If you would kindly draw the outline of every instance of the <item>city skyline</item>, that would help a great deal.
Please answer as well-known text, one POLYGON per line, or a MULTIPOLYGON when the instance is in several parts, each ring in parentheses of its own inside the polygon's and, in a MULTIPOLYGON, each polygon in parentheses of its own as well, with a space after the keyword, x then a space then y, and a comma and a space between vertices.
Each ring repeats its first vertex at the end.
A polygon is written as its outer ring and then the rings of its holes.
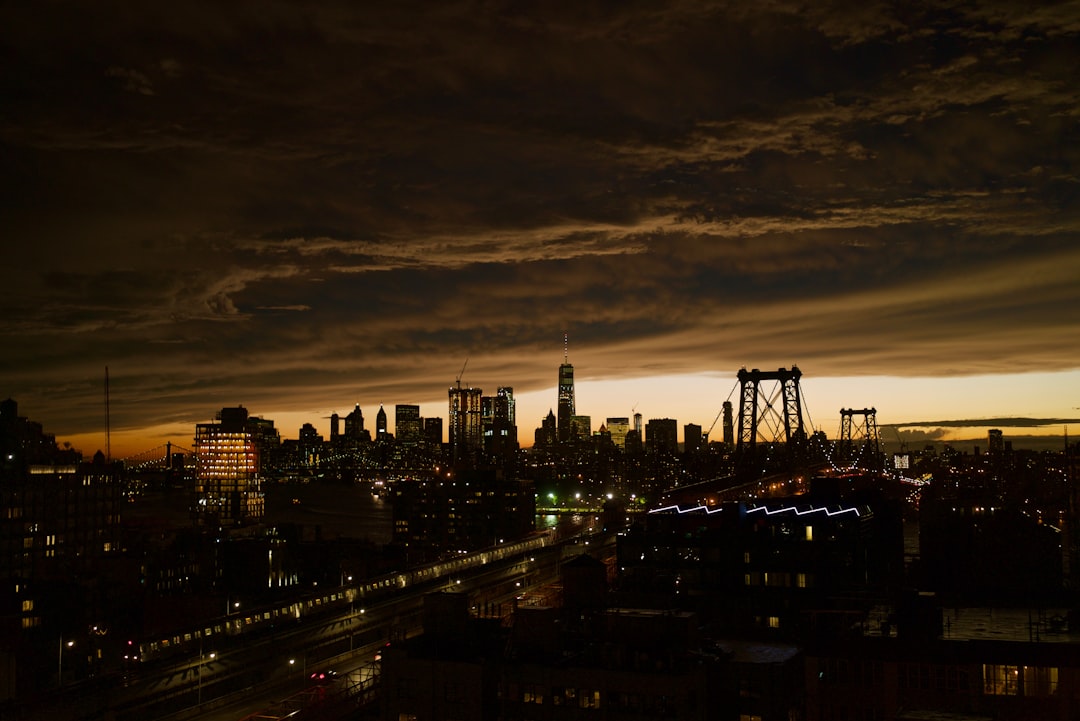
MULTIPOLYGON (((990 429, 1002 430, 1006 441, 1023 448, 1057 448, 1070 433, 1069 424, 1080 424, 1079 417, 1042 418, 998 415, 965 419, 916 417, 900 422, 878 419, 879 434, 885 447, 896 449, 902 444, 914 449, 933 443, 967 443, 987 448, 987 434, 990 429)), ((107 443, 102 415, 102 430, 68 436, 57 432, 51 420, 37 416, 20 403, 19 414, 43 425, 45 432, 55 435, 59 444, 69 443, 87 457, 109 446, 113 458, 138 455, 150 450, 145 429, 113 433, 107 443)), ((625 417, 632 421, 635 412, 642 414, 643 420, 671 419, 677 422, 679 443, 683 441, 683 427, 687 424, 698 424, 711 441, 722 441, 721 405, 712 419, 683 418, 671 413, 645 414, 640 401, 623 414, 604 411, 579 413, 591 419, 592 432, 597 432, 607 419, 625 417)), ((449 441, 451 411, 444 400, 421 403, 405 402, 357 404, 364 415, 364 427, 374 435, 378 410, 388 408, 386 420, 388 433, 397 436, 394 409, 399 405, 419 408, 421 418, 441 418, 444 422, 444 443, 449 441)), ((303 412, 268 413, 241 401, 235 405, 242 407, 253 416, 272 421, 283 439, 297 439, 301 426, 309 424, 325 439, 330 439, 330 415, 309 415, 303 412)), ((835 409, 824 424, 809 400, 806 388, 824 387, 831 392, 828 385, 848 383, 851 379, 803 379, 799 383, 803 410, 808 432, 821 431, 832 441, 839 436, 840 408, 835 409)), ((170 443, 186 448, 194 448, 195 426, 214 421, 221 408, 209 409, 190 426, 178 422, 175 427, 159 429, 159 445, 170 443)), ((552 402, 535 420, 518 418, 518 437, 522 448, 532 447, 533 430, 539 428, 548 411, 554 412, 558 402, 552 402)), ((936 392, 951 393, 955 397, 963 396, 965 381, 910 379, 913 386, 924 384, 936 385, 936 392)), ((541 408, 547 396, 557 397, 558 387, 554 385, 550 390, 526 394, 526 408, 541 408)), ((738 425, 739 383, 735 380, 726 399, 733 404, 734 420, 738 425)), ((652 380, 652 393, 637 393, 638 398, 662 398, 668 387, 652 380)), ((626 398, 626 392, 633 383, 598 382, 619 387, 609 393, 626 398)), ((463 384, 461 388, 484 392, 485 397, 496 395, 480 385, 463 384)), ((763 400, 772 390, 770 381, 764 381, 761 387, 763 400)), ((698 382, 716 385, 722 382, 716 378, 698 378, 698 382)), ((330 410, 342 420, 351 408, 330 410)), ((870 404, 846 404, 848 408, 875 407, 870 404)), ((874 388, 873 379, 864 382, 863 391, 874 388)), ((1058 381, 1052 374, 1041 380, 1050 384, 1058 381)), ((520 409, 523 397, 515 392, 514 399, 520 409)), ((686 379, 673 379, 676 384, 684 383, 686 379)))
POLYGON ((415 403, 426 417, 446 417, 446 393, 467 360, 463 381, 492 394, 502 385, 514 387, 521 443, 557 404, 557 369, 564 356, 575 368, 575 406, 598 427, 608 416, 670 417, 708 429, 730 395, 738 368, 800 367, 812 425, 834 436, 841 408, 876 407, 880 425, 908 425, 907 439, 986 438, 980 420, 1018 419, 1005 436, 1062 436, 1080 413, 1080 230, 1077 126, 1080 5, 1027 8, 1004 2, 826 5, 681 2, 654 7, 577 4, 539 9, 461 2, 421 8, 378 2, 243 7, 190 4, 151 9, 123 2, 30 4, 8 9, 0 41, 9 61, 1 68, 5 262, 0 270, 0 396, 88 455, 105 445, 103 370, 109 367, 111 445, 118 458, 171 441, 183 445, 218 408, 242 404, 292 437, 305 421, 327 434, 326 416, 361 405, 371 425, 379 404, 415 403))

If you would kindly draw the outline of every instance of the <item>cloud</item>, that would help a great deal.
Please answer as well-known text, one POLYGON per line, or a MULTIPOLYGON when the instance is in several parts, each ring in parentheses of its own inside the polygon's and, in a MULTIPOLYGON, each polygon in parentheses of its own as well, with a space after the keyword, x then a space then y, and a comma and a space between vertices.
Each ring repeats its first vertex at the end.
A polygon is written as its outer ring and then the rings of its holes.
POLYGON ((910 427, 921 428, 948 428, 981 427, 1036 428, 1058 425, 1063 425, 1080 423, 1080 419, 1072 418, 1035 418, 1013 417, 1000 417, 1002 418, 946 420, 919 422, 896 423, 886 424, 882 426, 901 429, 910 427))
POLYGON ((5 104, 0 140, 10 171, 0 181, 7 236, 0 321, 6 391, 64 411, 97 398, 97 367, 117 368, 117 397, 142 412, 186 419, 237 395, 297 409, 343 397, 439 394, 465 356, 474 370, 534 391, 550 385, 563 331, 570 329, 584 374, 617 379, 801 363, 823 375, 949 376, 1076 368, 1079 151, 1072 141, 1080 101, 1074 80, 1080 12, 1070 5, 1019 10, 1010 3, 702 3, 685 0, 660 5, 567 3, 529 9, 507 3, 346 3, 162 6, 35 4, 13 8, 0 38, 11 62, 0 69, 5 104))

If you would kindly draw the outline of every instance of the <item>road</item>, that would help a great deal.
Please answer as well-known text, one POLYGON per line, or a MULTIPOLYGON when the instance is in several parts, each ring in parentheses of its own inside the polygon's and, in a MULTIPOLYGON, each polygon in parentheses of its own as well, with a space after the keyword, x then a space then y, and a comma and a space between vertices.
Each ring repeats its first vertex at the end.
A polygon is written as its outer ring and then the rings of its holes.
POLYGON ((214 646, 208 638, 187 657, 167 662, 147 663, 123 676, 97 679, 90 683, 71 686, 40 709, 40 714, 26 716, 27 721, 101 718, 118 721, 184 721, 192 718, 237 721, 257 712, 267 718, 294 717, 318 703, 321 718, 330 718, 331 705, 340 702, 354 713, 357 701, 376 687, 378 667, 374 654, 387 642, 420 632, 424 595, 439 591, 467 592, 475 613, 508 616, 516 598, 556 582, 561 561, 587 549, 585 535, 445 574, 435 574, 423 582, 395 589, 373 604, 279 620, 256 634, 228 640, 230 645, 214 646), (309 679, 312 671, 336 670, 338 678, 320 686, 309 679))

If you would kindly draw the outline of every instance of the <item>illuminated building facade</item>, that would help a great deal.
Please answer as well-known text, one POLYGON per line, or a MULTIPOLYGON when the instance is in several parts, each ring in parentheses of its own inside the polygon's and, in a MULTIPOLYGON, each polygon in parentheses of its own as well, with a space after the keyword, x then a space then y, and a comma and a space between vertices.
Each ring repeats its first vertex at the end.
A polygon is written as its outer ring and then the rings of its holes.
POLYGON ((619 448, 624 448, 626 436, 630 428, 630 422, 628 417, 610 417, 606 419, 605 425, 607 430, 611 435, 612 443, 619 448))
POLYGON ((454 459, 458 459, 482 448, 483 437, 482 414, 482 390, 478 388, 456 386, 449 389, 449 441, 454 459))
POLYGON ((559 368, 558 379, 558 402, 557 406, 558 438, 560 442, 567 442, 571 437, 571 421, 575 414, 574 366, 565 361, 559 368))
POLYGON ((242 407, 221 409, 220 422, 197 424, 195 441, 196 461, 196 517, 203 525, 230 526, 242 525, 261 519, 264 514, 264 501, 258 469, 258 455, 253 435, 247 428, 247 411, 242 407))
POLYGON ((395 409, 395 434, 397 442, 408 445, 414 445, 420 442, 422 422, 419 405, 403 404, 396 404, 395 409))

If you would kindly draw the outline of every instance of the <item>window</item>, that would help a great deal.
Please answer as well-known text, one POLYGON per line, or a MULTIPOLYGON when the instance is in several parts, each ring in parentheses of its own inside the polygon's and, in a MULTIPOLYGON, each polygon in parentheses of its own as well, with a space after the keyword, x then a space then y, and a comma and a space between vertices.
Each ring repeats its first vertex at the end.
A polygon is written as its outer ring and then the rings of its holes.
POLYGON ((578 694, 579 706, 581 708, 589 708, 600 709, 600 691, 596 690, 589 690, 581 689, 578 694))
POLYGON ((809 541, 813 541, 813 528, 810 524, 805 527, 805 540, 809 541))
POLYGON ((462 703, 464 700, 464 689, 462 684, 453 682, 445 682, 444 695, 445 701, 452 703, 462 703))
POLYGON ((768 616, 768 624, 769 628, 779 628, 780 624, 780 620, 778 616, 768 616))
POLYGON ((544 697, 543 691, 541 687, 534 685, 526 685, 522 687, 522 699, 523 703, 529 703, 542 704, 544 697))
POLYGON ((1018 695, 1020 684, 1019 667, 1010 665, 983 664, 984 695, 1018 695))
POLYGON ((805 573, 800 572, 796 574, 796 586, 799 588, 807 588, 807 577, 805 573))
POLYGON ((1051 696, 1057 692, 1058 680, 1058 669, 1054 667, 1038 667, 1024 666, 1023 671, 1023 692, 1025 696, 1051 696))

